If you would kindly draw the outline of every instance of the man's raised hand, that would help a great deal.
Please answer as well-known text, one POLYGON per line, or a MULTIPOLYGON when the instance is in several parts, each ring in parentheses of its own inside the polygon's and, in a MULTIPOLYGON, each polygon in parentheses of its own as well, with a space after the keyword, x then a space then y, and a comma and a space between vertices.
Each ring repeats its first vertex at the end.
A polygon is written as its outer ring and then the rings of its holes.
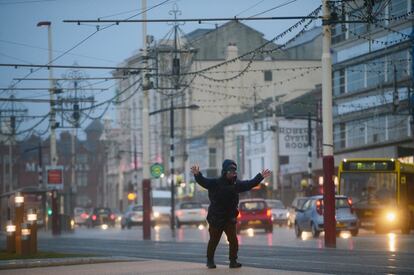
POLYGON ((264 178, 270 177, 269 176, 273 173, 268 169, 263 169, 261 173, 261 174, 263 177, 264 178))
POLYGON ((199 174, 200 173, 199 169, 199 165, 196 164, 191 167, 191 171, 194 176, 199 174))

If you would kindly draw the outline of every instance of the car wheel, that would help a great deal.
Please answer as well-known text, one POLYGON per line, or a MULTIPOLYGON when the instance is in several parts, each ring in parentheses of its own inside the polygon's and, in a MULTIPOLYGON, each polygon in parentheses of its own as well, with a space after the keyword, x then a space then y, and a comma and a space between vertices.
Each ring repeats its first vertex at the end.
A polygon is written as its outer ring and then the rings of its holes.
POLYGON ((295 234, 297 238, 301 238, 302 232, 302 231, 297 223, 296 223, 294 227, 295 227, 295 234))
POLYGON ((318 238, 320 234, 320 231, 317 229, 315 224, 313 222, 311 225, 312 236, 315 238, 318 238))
POLYGON ((356 229, 351 230, 351 235, 353 236, 357 236, 359 232, 359 229, 358 228, 356 229))

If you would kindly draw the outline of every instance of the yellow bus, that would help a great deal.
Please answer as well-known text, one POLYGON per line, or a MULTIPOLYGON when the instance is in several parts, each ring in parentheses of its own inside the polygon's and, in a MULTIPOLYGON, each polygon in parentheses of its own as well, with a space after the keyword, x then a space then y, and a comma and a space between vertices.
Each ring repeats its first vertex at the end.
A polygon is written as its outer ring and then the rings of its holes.
POLYGON ((341 161, 338 171, 339 183, 338 190, 339 194, 347 196, 351 198, 353 207, 356 212, 362 227, 374 229, 378 233, 384 233, 394 229, 400 229, 403 234, 409 234, 414 222, 414 164, 403 163, 398 160, 390 158, 360 158, 356 159, 345 159, 341 161))

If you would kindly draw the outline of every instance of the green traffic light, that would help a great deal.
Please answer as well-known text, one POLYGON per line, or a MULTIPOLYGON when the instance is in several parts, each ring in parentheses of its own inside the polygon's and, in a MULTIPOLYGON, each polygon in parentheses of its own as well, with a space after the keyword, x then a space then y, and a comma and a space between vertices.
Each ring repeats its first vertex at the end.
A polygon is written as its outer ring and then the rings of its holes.
POLYGON ((48 216, 51 216, 52 214, 52 209, 50 208, 48 208, 47 212, 48 216))

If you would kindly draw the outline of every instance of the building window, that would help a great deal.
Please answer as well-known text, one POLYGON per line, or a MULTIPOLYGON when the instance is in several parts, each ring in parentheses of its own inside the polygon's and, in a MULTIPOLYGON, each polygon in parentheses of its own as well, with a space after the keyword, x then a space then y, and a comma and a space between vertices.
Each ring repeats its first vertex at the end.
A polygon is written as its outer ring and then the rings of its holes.
POLYGON ((356 92, 364 88, 365 84, 365 68, 364 64, 361 64, 347 68, 346 73, 347 93, 351 93, 356 92))
POLYGON ((345 28, 344 24, 334 24, 332 28, 332 44, 335 44, 345 40, 345 28))
POLYGON ((76 175, 77 182, 76 180, 76 182, 77 186, 84 187, 86 187, 88 185, 87 174, 88 173, 84 173, 78 172, 76 175))
POLYGON ((209 166, 210 168, 214 168, 216 167, 217 159, 216 148, 209 148, 209 166))
POLYGON ((333 74, 333 94, 336 96, 338 96, 345 93, 345 70, 343 69, 339 69, 341 70, 334 71, 333 74))
POLYGON ((385 116, 380 116, 382 117, 376 117, 367 121, 367 144, 377 143, 379 142, 383 142, 386 140, 385 131, 386 133, 385 124, 386 126, 385 120, 385 116))
POLYGON ((342 149, 346 147, 346 130, 345 123, 342 123, 334 125, 334 145, 335 149, 342 149))
POLYGON ((365 144, 366 128, 366 124, 364 121, 360 120, 358 121, 352 121, 347 123, 346 126, 346 146, 349 147, 356 147, 361 146, 365 144))
POLYGON ((370 61, 366 66, 367 70, 367 86, 370 87, 375 87, 380 85, 384 83, 385 81, 385 73, 384 73, 386 69, 385 62, 385 58, 381 58, 370 61))
POLYGON ((390 1, 388 8, 389 8, 389 14, 390 18, 395 17, 401 16, 407 14, 408 10, 408 4, 407 0, 392 0, 394 1, 390 1))
POLYGON ((388 56, 388 60, 391 62, 388 62, 387 78, 388 82, 393 82, 395 81, 394 70, 396 70, 396 81, 399 81, 409 76, 410 69, 409 63, 410 65, 409 59, 410 61, 408 50, 404 50, 406 51, 402 51, 394 53, 388 56))
POLYGON ((387 117, 388 121, 388 129, 386 129, 388 132, 389 139, 390 141, 394 141, 404 139, 408 137, 408 132, 407 127, 408 129, 407 122, 407 117, 405 116, 392 116, 392 115, 387 117))
POLYGON ((272 72, 273 71, 268 70, 264 71, 264 81, 272 81, 272 72))

